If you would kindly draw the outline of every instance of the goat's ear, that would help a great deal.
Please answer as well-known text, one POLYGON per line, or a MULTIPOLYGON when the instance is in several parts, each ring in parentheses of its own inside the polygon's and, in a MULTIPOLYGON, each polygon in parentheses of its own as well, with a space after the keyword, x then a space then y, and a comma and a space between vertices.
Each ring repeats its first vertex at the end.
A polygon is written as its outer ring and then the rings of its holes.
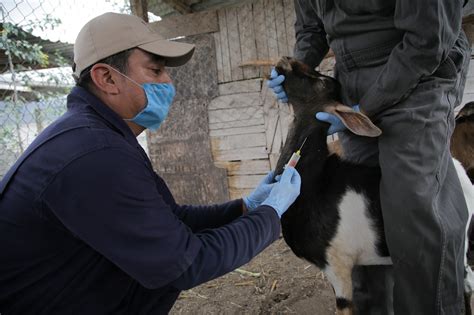
POLYGON ((336 105, 331 105, 326 108, 326 111, 335 115, 341 119, 341 120, 348 129, 354 133, 361 136, 373 137, 377 137, 381 135, 382 131, 376 126, 375 126, 367 116, 359 112, 354 111, 353 109, 347 106, 340 104, 334 104, 336 105))

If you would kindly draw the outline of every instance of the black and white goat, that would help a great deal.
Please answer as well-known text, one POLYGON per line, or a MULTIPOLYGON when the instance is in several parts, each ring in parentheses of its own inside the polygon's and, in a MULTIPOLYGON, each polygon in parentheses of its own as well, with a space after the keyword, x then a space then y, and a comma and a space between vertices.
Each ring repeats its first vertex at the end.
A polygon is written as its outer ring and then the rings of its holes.
MULTIPOLYGON (((302 152, 302 157, 297 166, 302 179, 301 193, 298 199, 282 217, 281 223, 284 239, 295 254, 313 263, 325 272, 335 291, 338 314, 352 314, 352 270, 355 265, 384 265, 392 263, 385 240, 379 193, 380 169, 375 167, 367 167, 346 162, 337 155, 328 153, 327 136, 328 125, 315 119, 315 112, 323 111, 336 114, 352 132, 361 135, 375 137, 381 134, 380 130, 365 116, 339 103, 339 83, 334 79, 320 74, 294 59, 283 57, 276 65, 277 72, 286 75, 284 87, 294 110, 294 118, 277 165, 276 174, 279 174, 292 155, 306 139, 302 152)), ((471 210, 474 206, 474 189, 461 166, 456 160, 456 168, 463 183, 463 188, 468 190, 471 210)))

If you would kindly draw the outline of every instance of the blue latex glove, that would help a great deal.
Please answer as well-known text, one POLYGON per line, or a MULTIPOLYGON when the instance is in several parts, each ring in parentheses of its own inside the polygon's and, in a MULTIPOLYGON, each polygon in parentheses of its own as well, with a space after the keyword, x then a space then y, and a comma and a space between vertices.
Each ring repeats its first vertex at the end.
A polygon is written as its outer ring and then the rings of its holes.
POLYGON ((243 198, 243 202, 244 202, 246 206, 248 211, 251 211, 258 207, 268 196, 274 184, 272 181, 274 172, 270 171, 263 179, 255 189, 251 192, 249 196, 243 198))
POLYGON ((296 169, 292 167, 286 167, 280 178, 279 182, 275 183, 267 199, 261 203, 263 205, 267 205, 273 208, 277 213, 280 218, 287 210, 300 194, 301 180, 300 176, 296 169))
MULTIPOLYGON (((330 128, 328 130, 328 135, 331 135, 337 132, 338 132, 342 131, 346 129, 346 127, 338 117, 332 114, 324 112, 319 112, 317 113, 316 114, 316 118, 321 121, 327 122, 327 123, 331 124, 330 128)), ((359 112, 360 110, 359 105, 356 105, 352 107, 354 111, 359 112)))
POLYGON ((267 81, 267 86, 272 89, 278 100, 282 102, 287 103, 288 102, 288 98, 283 88, 282 84, 285 80, 285 76, 283 75, 279 75, 275 69, 276 68, 272 68, 271 74, 270 76, 270 80, 267 81))

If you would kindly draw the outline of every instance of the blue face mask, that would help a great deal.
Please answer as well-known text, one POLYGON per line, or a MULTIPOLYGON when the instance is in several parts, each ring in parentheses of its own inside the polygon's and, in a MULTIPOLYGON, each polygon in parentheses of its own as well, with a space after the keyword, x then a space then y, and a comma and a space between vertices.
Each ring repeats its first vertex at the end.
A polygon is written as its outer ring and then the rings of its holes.
POLYGON ((146 83, 141 85, 145 92, 147 100, 147 103, 144 109, 133 118, 128 120, 135 122, 137 124, 153 131, 157 130, 167 116, 175 94, 175 89, 172 83, 146 83))
POLYGON ((132 79, 117 70, 112 68, 123 76, 144 89, 147 101, 145 108, 132 119, 124 119, 128 121, 132 121, 137 124, 153 131, 157 130, 167 116, 176 92, 172 83, 151 83, 139 84, 132 79))

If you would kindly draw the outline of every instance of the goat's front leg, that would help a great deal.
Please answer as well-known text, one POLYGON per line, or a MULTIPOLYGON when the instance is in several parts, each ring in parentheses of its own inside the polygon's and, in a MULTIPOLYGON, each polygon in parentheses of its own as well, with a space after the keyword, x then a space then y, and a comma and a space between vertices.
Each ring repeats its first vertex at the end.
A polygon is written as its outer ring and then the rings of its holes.
POLYGON ((333 253, 330 248, 327 253, 327 257, 328 265, 323 270, 334 289, 336 299, 337 315, 353 315, 353 302, 352 279, 352 271, 354 264, 353 260, 345 255, 341 255, 340 253, 333 253))

